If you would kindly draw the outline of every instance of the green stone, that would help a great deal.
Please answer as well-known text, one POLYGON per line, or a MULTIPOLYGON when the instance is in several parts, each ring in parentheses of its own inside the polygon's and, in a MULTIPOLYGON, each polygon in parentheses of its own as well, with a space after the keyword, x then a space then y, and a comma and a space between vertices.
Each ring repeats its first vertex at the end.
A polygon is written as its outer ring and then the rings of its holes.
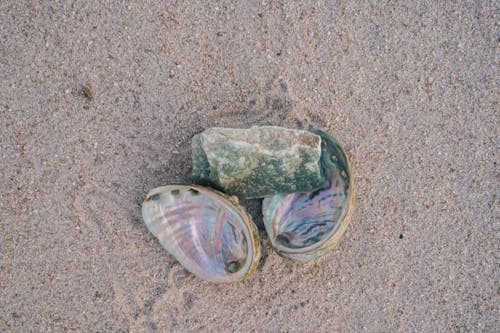
POLYGON ((320 136, 307 131, 290 129, 272 126, 258 126, 246 129, 210 128, 192 138, 193 179, 195 183, 210 186, 223 191, 228 194, 237 196, 246 199, 267 197, 281 193, 309 192, 328 186, 324 168, 321 164, 322 140, 320 136))

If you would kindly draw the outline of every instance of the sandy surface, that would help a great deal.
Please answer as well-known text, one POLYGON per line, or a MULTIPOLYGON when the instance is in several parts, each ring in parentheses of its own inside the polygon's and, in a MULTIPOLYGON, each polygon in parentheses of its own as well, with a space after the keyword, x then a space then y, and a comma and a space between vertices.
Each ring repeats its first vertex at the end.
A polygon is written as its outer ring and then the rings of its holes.
MULTIPOLYGON (((498 156, 500 120, 498 110, 498 8, 493 1, 438 1, 374 4, 339 1, 294 3, 241 1, 239 6, 228 0, 211 5, 189 1, 158 5, 115 2, 106 5, 88 1, 20 5, 21 1, 0 1, 0 331, 249 331, 432 332, 445 331, 499 331, 499 180, 498 156), (353 219, 340 245, 328 257, 301 265, 289 263, 274 252, 262 232, 264 258, 252 280, 232 285, 214 285, 197 280, 163 250, 141 222, 140 205, 148 189, 169 183, 190 181, 190 137, 210 126, 247 127, 256 124, 273 124, 291 127, 317 127, 333 133, 344 145, 355 167, 357 204, 353 219), (87 85, 92 95, 83 93, 82 87, 87 85)), ((249 202, 250 212, 259 220, 260 202, 249 202)))

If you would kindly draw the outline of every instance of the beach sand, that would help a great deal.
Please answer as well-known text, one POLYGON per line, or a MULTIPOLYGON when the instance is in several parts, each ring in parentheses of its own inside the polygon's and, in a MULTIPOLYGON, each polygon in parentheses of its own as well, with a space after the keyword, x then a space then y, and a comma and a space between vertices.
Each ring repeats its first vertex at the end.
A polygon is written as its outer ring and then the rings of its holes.
MULTIPOLYGON (((493 1, 409 1, 404 3, 356 1, 250 1, 232 2, 176 1, 151 4, 118 1, 36 2, 4 1, 0 3, 0 331, 86 331, 183 332, 187 331, 352 332, 499 332, 499 229, 498 178, 499 117, 498 108, 498 4, 493 1), (262 231, 263 258, 255 275, 246 282, 218 285, 200 281, 167 254, 143 224, 139 207, 149 189, 170 183, 191 181, 191 136, 213 126, 244 128, 260 123, 296 128, 318 128, 328 131, 342 142, 353 165, 357 190, 354 216, 340 244, 326 257, 297 265, 278 256, 262 231)), ((245 202, 257 223, 261 223, 260 201, 245 202)))

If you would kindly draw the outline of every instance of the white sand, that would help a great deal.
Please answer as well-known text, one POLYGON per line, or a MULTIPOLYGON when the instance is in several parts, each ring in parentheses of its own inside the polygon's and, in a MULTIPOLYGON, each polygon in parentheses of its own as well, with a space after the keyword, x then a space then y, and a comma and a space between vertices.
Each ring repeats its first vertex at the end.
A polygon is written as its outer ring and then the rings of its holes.
MULTIPOLYGON (((498 178, 499 117, 498 108, 498 5, 493 1, 437 1, 376 4, 340 1, 311 2, 247 1, 203 5, 204 1, 151 5, 80 1, 74 4, 49 1, 24 6, 21 1, 3 0, 0 9, 0 331, 290 331, 392 332, 499 331, 498 178), (164 252, 142 223, 139 206, 148 190, 167 183, 190 181, 190 137, 210 126, 247 127, 256 124, 315 127, 331 132, 344 144, 355 169, 357 196, 353 219, 339 247, 322 259, 303 264, 291 264, 277 255, 262 232, 264 259, 253 279, 239 284, 215 285, 200 281, 164 252), (82 85, 88 85, 94 98, 89 102, 82 92, 82 85)), ((258 223, 260 204, 252 201, 250 208, 258 223)))

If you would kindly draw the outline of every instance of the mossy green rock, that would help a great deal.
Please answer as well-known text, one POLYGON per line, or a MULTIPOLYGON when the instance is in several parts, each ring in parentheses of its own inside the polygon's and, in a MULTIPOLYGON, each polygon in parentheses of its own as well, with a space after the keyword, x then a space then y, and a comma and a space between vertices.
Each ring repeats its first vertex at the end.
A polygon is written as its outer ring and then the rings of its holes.
POLYGON ((310 192, 328 186, 328 181, 321 163, 321 137, 308 131, 288 129, 274 126, 260 126, 246 129, 210 128, 192 138, 193 179, 195 183, 210 186, 221 190, 228 194, 235 195, 241 198, 259 198, 271 196, 280 193, 310 192))

